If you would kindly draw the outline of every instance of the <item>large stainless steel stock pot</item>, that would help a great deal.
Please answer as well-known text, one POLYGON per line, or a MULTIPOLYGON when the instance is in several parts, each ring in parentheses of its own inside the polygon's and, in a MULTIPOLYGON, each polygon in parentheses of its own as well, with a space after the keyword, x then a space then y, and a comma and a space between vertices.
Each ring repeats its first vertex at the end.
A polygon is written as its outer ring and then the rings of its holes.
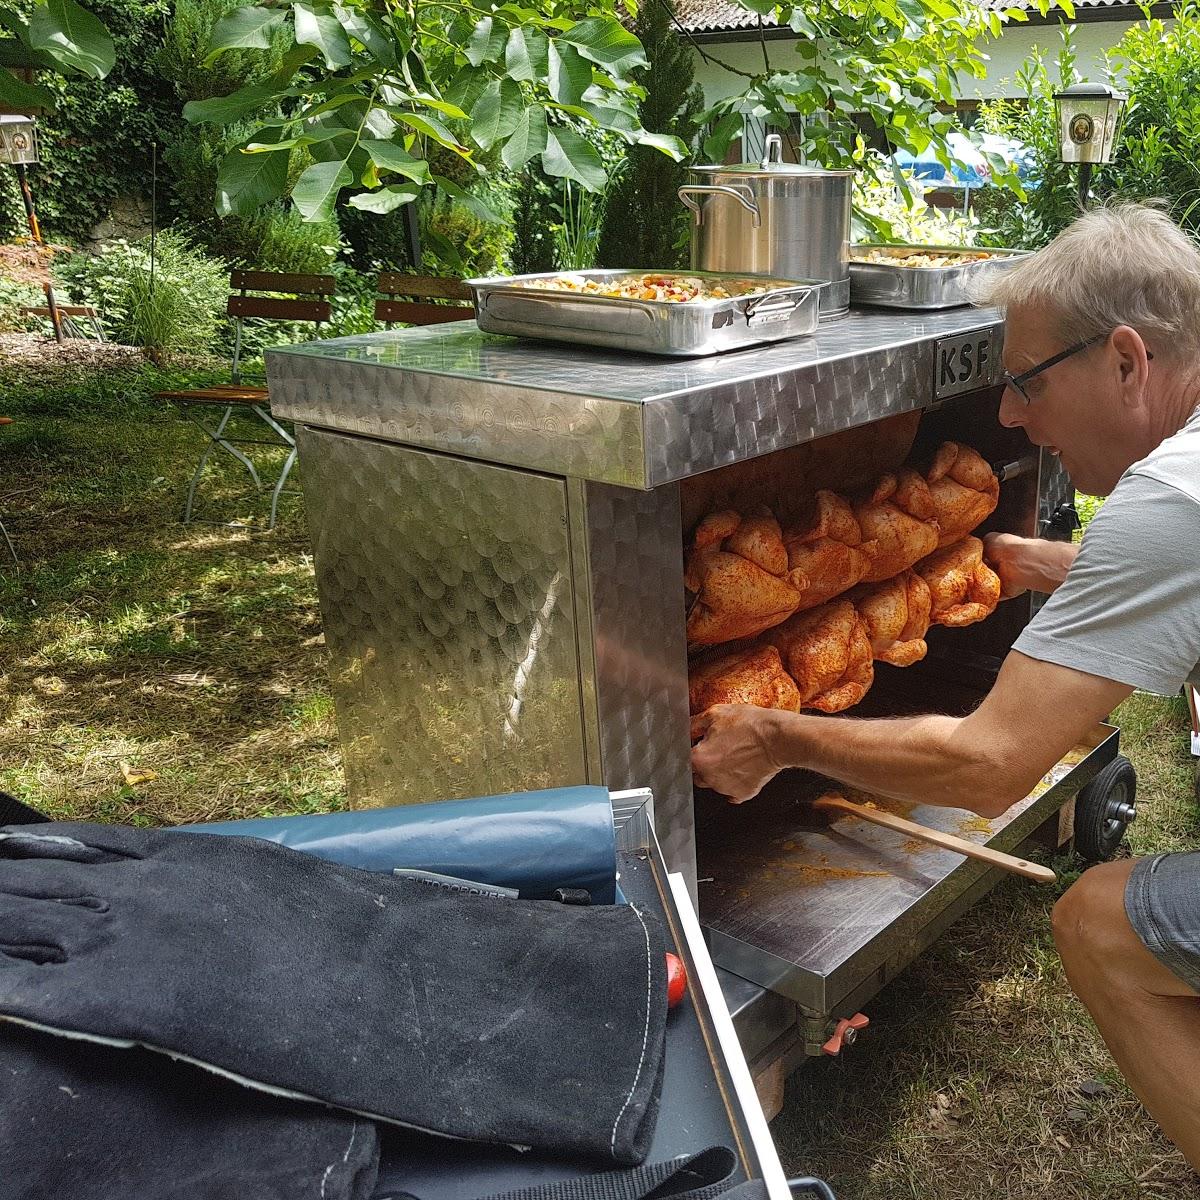
POLYGON ((822 319, 847 313, 850 298, 849 257, 853 171, 824 169, 783 162, 781 136, 769 134, 762 163, 709 165, 692 168, 693 181, 678 190, 681 201, 692 211, 692 266, 696 270, 753 273, 789 278, 816 278, 830 281, 820 297, 822 319))

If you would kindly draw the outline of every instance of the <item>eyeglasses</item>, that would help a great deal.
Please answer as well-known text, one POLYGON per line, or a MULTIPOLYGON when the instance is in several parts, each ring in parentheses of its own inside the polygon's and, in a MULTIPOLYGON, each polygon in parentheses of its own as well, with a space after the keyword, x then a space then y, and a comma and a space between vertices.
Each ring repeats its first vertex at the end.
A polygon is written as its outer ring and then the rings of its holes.
MULTIPOLYGON (((1016 375, 1006 372, 1002 373, 1002 380, 1005 386, 1013 389, 1025 402, 1027 406, 1032 400, 1026 389, 1026 384, 1035 377, 1060 362, 1077 354, 1108 337, 1110 333, 1106 332, 1078 342, 1050 357, 1026 371, 1016 375)), ((1148 354, 1148 359, 1153 356, 1148 354)))

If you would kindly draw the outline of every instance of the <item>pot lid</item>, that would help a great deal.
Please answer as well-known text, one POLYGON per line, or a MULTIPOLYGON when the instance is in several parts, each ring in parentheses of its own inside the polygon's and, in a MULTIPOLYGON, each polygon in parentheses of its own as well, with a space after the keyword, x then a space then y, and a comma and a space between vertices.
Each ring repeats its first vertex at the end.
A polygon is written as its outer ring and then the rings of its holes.
POLYGON ((766 136, 764 156, 760 163, 714 164, 691 167, 693 171, 700 173, 735 174, 772 177, 852 177, 856 172, 850 169, 829 169, 787 162, 782 160, 782 137, 776 133, 766 136))

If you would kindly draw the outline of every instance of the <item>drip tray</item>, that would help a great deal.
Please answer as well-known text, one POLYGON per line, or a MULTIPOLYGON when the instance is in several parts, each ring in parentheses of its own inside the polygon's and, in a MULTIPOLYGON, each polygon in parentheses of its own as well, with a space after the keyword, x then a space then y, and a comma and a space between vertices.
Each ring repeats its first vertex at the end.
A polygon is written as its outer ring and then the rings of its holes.
MULTIPOLYGON (((753 801, 734 807, 713 793, 697 792, 696 809, 700 909, 715 964, 786 997, 813 1013, 829 1013, 861 1004, 920 953, 945 928, 1004 876, 998 869, 855 818, 839 817, 831 823, 807 803, 832 786, 828 780, 808 772, 784 772, 753 801)), ((968 811, 870 798, 877 806, 931 827, 1011 853, 1117 754, 1117 729, 1099 724, 1091 737, 1064 757, 1024 799, 999 818, 988 821, 968 811)), ((861 801, 869 797, 849 792, 848 797, 861 801)))

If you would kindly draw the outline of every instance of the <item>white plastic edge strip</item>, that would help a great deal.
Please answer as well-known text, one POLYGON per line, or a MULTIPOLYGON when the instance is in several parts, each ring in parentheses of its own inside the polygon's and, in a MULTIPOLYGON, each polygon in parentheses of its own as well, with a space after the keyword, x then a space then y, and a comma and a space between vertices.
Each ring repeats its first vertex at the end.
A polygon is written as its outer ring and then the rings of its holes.
POLYGON ((790 1200, 791 1195, 783 1169, 729 1013, 683 876, 672 872, 668 880, 701 989, 708 1000, 712 1024, 753 1144, 771 1200, 790 1200))

